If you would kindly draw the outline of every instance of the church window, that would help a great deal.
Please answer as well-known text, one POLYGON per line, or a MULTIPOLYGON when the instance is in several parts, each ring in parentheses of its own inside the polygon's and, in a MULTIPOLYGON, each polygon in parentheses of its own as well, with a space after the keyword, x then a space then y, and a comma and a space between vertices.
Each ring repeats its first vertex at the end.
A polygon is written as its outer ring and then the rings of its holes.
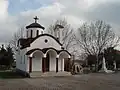
POLYGON ((31 30, 31 37, 32 39, 33 31, 33 30, 31 30))
POLYGON ((41 31, 41 34, 43 34, 43 31, 41 31))
POLYGON ((39 30, 37 30, 36 35, 37 37, 39 34, 39 30))
POLYGON ((20 64, 22 64, 22 55, 20 58, 20 64))
POLYGON ((45 39, 45 43, 49 42, 47 41, 49 40, 45 39))
POLYGON ((28 36, 28 30, 27 32, 27 38, 28 36))
POLYGON ((25 63, 25 54, 24 56, 24 65, 25 63))

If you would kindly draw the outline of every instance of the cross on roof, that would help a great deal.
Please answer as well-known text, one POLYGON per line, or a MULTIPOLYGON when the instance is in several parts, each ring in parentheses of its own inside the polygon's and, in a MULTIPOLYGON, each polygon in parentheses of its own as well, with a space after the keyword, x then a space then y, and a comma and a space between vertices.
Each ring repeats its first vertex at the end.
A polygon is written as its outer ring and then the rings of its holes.
POLYGON ((33 19, 35 19, 35 23, 37 23, 37 19, 38 21, 39 19, 37 16, 33 19))

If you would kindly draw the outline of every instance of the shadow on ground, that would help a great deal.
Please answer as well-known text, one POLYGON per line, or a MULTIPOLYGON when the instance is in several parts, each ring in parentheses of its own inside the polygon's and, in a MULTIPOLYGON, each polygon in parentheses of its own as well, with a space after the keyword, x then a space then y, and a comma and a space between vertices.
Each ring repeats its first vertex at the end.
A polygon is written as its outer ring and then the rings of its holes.
POLYGON ((3 79, 15 79, 24 78, 24 77, 17 73, 13 71, 0 71, 0 78, 3 79))

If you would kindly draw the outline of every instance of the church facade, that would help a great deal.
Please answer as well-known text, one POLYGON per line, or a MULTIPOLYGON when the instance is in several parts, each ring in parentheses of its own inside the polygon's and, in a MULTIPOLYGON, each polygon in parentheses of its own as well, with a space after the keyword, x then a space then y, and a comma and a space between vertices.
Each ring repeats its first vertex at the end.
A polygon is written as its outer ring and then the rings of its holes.
POLYGON ((37 22, 38 17, 35 17, 35 22, 27 26, 26 27, 26 38, 20 38, 18 42, 18 48, 16 56, 16 66, 17 70, 25 75, 30 76, 31 78, 31 73, 37 72, 44 73, 53 72, 57 73, 62 72, 70 72, 69 67, 70 69, 70 62, 71 54, 66 50, 64 50, 64 48, 61 43, 60 40, 62 37, 61 32, 62 31, 56 28, 64 28, 57 25, 56 27, 55 36, 49 35, 51 34, 44 33, 45 28, 37 22))

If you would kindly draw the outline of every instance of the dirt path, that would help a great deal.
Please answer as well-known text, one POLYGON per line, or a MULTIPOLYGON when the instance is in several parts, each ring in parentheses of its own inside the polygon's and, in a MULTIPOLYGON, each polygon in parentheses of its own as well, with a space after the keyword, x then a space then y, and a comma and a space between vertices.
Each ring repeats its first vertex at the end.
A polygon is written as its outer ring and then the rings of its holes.
POLYGON ((79 75, 68 77, 53 77, 37 78, 32 78, 28 79, 30 78, 22 79, 6 79, 2 80, 1 78, 0 83, 0 90, 120 90, 120 74, 106 74, 108 75, 102 74, 88 74, 86 75, 81 75, 77 76, 79 75))

